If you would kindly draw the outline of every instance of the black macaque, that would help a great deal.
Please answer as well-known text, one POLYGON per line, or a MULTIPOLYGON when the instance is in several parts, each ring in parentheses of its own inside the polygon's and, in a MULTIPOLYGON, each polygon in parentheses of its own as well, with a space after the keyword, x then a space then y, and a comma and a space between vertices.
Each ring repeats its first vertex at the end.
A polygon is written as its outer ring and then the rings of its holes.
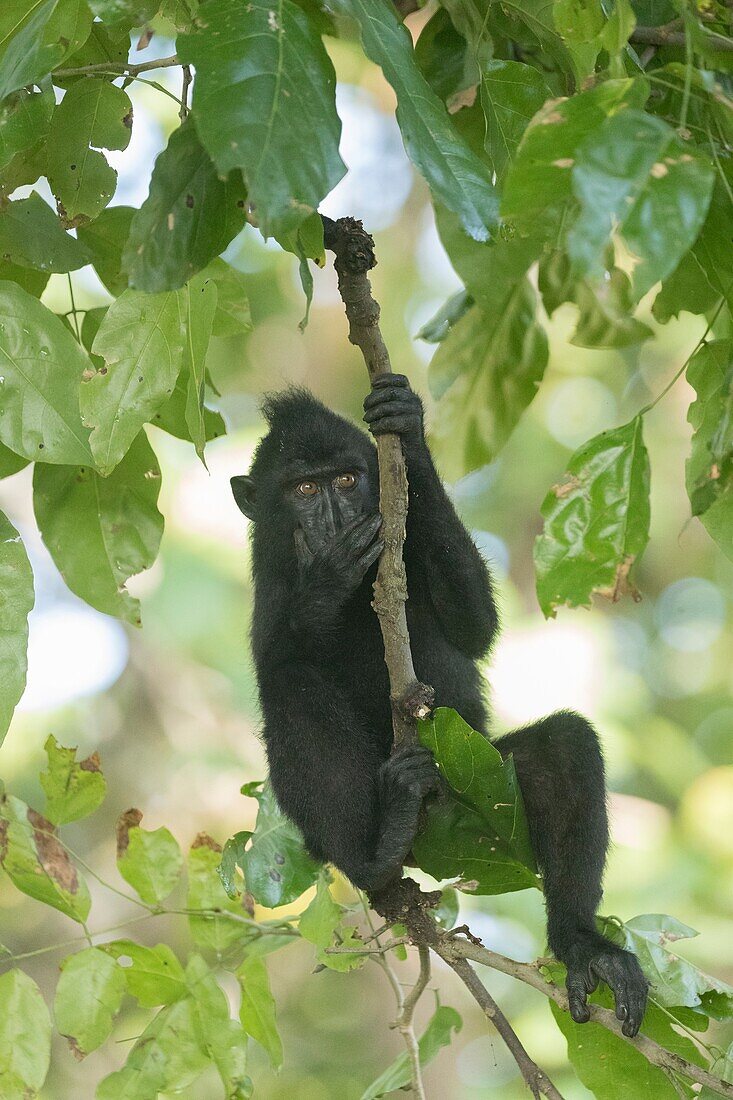
MULTIPOLYGON (((252 523, 255 600, 252 635, 270 776, 281 809, 300 827, 311 855, 336 865, 357 886, 373 894, 400 875, 415 835, 421 799, 436 786, 437 774, 430 752, 416 745, 391 755, 392 729, 388 679, 379 625, 370 603, 381 543, 376 448, 366 435, 303 390, 291 390, 266 400, 264 411, 270 429, 257 448, 250 475, 231 478, 236 503, 252 523)), ((587 996, 602 978, 612 988, 625 1035, 637 1034, 645 1009, 648 986, 636 958, 597 933, 595 923, 608 840, 603 759, 595 731, 582 716, 564 711, 495 741, 501 753, 513 753, 538 864, 543 873, 550 949, 567 967, 570 1010, 577 1023, 588 1020, 587 996)), ((373 436, 392 431, 401 437, 409 474, 409 506, 405 554, 409 596, 406 607, 415 668, 419 679, 435 688, 436 705, 455 708, 474 729, 487 733, 487 718, 476 661, 488 652, 497 631, 497 614, 488 570, 447 496, 424 439, 422 404, 402 375, 381 376, 364 403, 366 421, 373 436)))

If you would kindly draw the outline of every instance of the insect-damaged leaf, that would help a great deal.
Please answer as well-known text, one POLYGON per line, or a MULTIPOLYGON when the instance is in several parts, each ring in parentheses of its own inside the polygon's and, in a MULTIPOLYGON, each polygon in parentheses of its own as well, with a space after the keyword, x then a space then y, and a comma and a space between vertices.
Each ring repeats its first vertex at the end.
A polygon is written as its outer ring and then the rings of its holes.
POLYGON ((124 150, 130 141, 132 122, 132 104, 126 92, 103 78, 79 81, 69 89, 53 115, 47 146, 48 166, 47 173, 64 225, 75 227, 93 220, 108 204, 116 188, 117 175, 99 149, 124 150))
POLYGON ((504 761, 496 748, 483 736, 470 728, 456 712, 448 708, 438 708, 431 719, 420 723, 420 742, 431 750, 448 788, 425 802, 426 821, 413 845, 413 854, 419 866, 437 879, 459 876, 475 883, 476 894, 495 894, 538 886, 535 866, 521 794, 511 758, 504 761))
POLYGON ((99 757, 96 752, 82 761, 76 762, 76 748, 67 748, 59 745, 53 735, 49 735, 44 746, 48 760, 48 770, 40 774, 40 781, 46 795, 46 816, 55 826, 80 819, 92 813, 102 802, 106 793, 106 781, 101 771, 99 757))
POLYGON ((178 289, 224 250, 245 224, 246 191, 240 171, 234 169, 224 181, 220 178, 189 117, 180 128, 171 135, 167 147, 156 159, 148 197, 133 219, 123 258, 123 264, 133 287, 150 292, 178 289))
POLYGON ((149 568, 155 560, 163 531, 163 518, 156 506, 161 482, 160 466, 142 431, 109 477, 103 478, 90 467, 36 465, 34 472, 34 510, 43 540, 70 589, 99 611, 119 617, 135 625, 140 625, 140 602, 127 592, 125 585, 129 578, 149 568))
POLYGON ((28 616, 34 604, 34 590, 32 570, 23 544, 17 531, 4 514, 0 511, 0 745, 4 739, 15 708, 25 688, 27 668, 28 616))
POLYGON ((53 824, 14 796, 4 795, 0 799, 0 862, 14 885, 25 894, 59 910, 76 921, 84 922, 88 916, 91 900, 87 887, 56 835, 53 824))
POLYGON ((314 883, 320 867, 307 855, 299 830, 278 808, 271 786, 268 782, 258 796, 259 806, 255 829, 249 849, 245 852, 243 868, 248 889, 259 904, 271 908, 292 902, 314 883))
POLYGON ((136 998, 141 1006, 148 1007, 175 1003, 188 993, 183 966, 168 945, 144 946, 129 940, 119 940, 103 944, 101 949, 117 962, 126 984, 127 991, 136 998))
POLYGON ((179 57, 196 68, 192 114, 199 127, 199 136, 222 175, 241 168, 260 228, 267 236, 288 231, 305 219, 343 176, 345 169, 338 152, 340 124, 335 107, 335 72, 318 33, 304 12, 291 0, 280 0, 275 7, 267 0, 255 0, 243 6, 238 0, 205 0, 192 32, 178 38, 179 57))
POLYGON ((57 986, 54 1004, 54 1016, 59 1032, 66 1037, 72 1052, 77 1059, 81 1059, 101 1045, 111 1033, 115 1017, 121 1006, 126 987, 124 971, 111 956, 98 948, 92 947, 67 957, 61 964, 61 976, 57 986))
POLYGON ((130 809, 121 815, 116 825, 117 843, 117 863, 120 873, 146 903, 154 905, 161 902, 172 892, 179 880, 183 860, 178 844, 166 826, 150 831, 141 828, 142 813, 136 809, 130 809))
POLYGON ((541 507, 546 526, 534 545, 538 599, 545 616, 554 616, 559 605, 589 606, 593 592, 616 602, 626 592, 636 593, 629 578, 629 571, 644 551, 649 538, 649 461, 642 434, 642 417, 638 416, 626 425, 600 434, 583 445, 570 459, 566 479, 551 489, 541 507))

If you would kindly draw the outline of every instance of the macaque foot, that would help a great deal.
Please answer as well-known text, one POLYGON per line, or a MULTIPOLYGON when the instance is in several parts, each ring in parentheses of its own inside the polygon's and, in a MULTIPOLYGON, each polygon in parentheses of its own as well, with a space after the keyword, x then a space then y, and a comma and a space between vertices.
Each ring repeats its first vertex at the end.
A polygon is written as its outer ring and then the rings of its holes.
POLYGON ((587 998, 597 987, 600 980, 605 982, 614 994, 616 1018, 622 1022, 623 1035, 634 1037, 639 1031, 646 1007, 649 985, 635 956, 597 934, 584 936, 576 941, 563 958, 567 968, 567 988, 570 1013, 576 1023, 585 1023, 590 1017, 587 998))

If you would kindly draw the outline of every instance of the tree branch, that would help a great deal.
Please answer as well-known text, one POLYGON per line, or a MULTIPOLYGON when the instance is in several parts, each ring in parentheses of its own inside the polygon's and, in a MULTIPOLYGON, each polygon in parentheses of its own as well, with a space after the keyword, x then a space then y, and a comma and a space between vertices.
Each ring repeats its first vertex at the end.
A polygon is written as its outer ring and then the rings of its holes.
MULTIPOLYGON (((589 1004, 590 1020, 604 1027, 635 1048, 651 1063, 666 1071, 677 1073, 698 1084, 707 1086, 721 1096, 733 1098, 733 1084, 728 1083, 678 1055, 667 1050, 642 1033, 631 1039, 622 1033, 622 1026, 611 1010, 597 1005, 589 1004)), ((537 963, 522 963, 496 953, 480 945, 464 940, 451 938, 444 950, 454 958, 469 959, 520 980, 531 986, 556 1003, 564 1011, 568 1011, 568 1002, 566 992, 543 977, 537 963)))
MULTIPOLYGON (((385 542, 385 548, 380 558, 374 590, 373 606, 379 618, 390 682, 395 745, 415 740, 415 719, 428 717, 433 701, 433 689, 418 683, 413 664, 405 611, 407 587, 402 551, 405 536, 408 496, 407 474, 399 435, 390 433, 378 437, 377 444, 380 484, 380 506, 383 518, 381 535, 385 542)), ((339 288, 349 324, 349 340, 361 349, 372 383, 382 375, 391 372, 390 358, 379 327, 380 308, 372 295, 367 272, 376 265, 373 241, 360 222, 349 217, 336 221, 323 217, 325 246, 334 252, 339 288)))
MULTIPOLYGON (((670 26, 651 27, 637 26, 631 35, 629 41, 636 45, 686 47, 686 36, 684 32, 677 30, 670 26)), ((712 33, 707 36, 706 45, 710 50, 718 52, 733 52, 733 39, 712 33)))
POLYGON ((175 54, 170 57, 138 63, 121 63, 106 62, 92 64, 75 68, 60 69, 56 70, 51 74, 53 78, 57 77, 62 78, 100 73, 117 73, 121 76, 126 75, 132 77, 137 76, 141 73, 160 68, 174 67, 180 65, 180 61, 175 54))

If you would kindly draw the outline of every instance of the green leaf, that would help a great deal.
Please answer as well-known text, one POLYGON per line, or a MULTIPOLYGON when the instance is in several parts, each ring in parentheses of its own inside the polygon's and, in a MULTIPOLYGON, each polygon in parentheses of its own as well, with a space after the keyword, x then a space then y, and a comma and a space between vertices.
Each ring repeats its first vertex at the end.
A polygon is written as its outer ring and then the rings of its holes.
POLYGON ((630 107, 642 108, 648 95, 648 86, 641 80, 621 79, 606 81, 596 87, 563 100, 551 100, 537 113, 526 130, 507 175, 502 202, 502 213, 518 227, 528 232, 537 232, 542 225, 548 237, 556 241, 562 210, 573 198, 571 169, 575 161, 578 148, 585 138, 595 133, 609 115, 619 117, 630 107))
POLYGON ((364 954, 364 943, 357 927, 343 924, 336 932, 337 945, 341 950, 335 953, 331 953, 326 949, 318 949, 315 954, 319 963, 337 972, 346 973, 361 968, 366 964, 368 956, 364 954), (353 948, 353 953, 346 949, 353 948))
MULTIPOLYGON (((88 37, 81 47, 66 59, 65 67, 76 69, 96 65, 109 65, 109 70, 102 74, 108 81, 118 78, 120 68, 128 61, 131 45, 129 23, 113 27, 96 21, 92 25, 88 37)), ((88 75, 60 78, 56 72, 53 79, 58 86, 67 87, 76 82, 88 79, 88 75)), ((89 7, 96 7, 96 0, 89 7)))
POLYGON ((101 281, 113 297, 119 297, 128 287, 127 275, 122 270, 122 253, 129 235, 132 219, 136 212, 134 208, 125 206, 114 206, 106 209, 90 224, 80 226, 77 231, 77 238, 85 247, 89 256, 88 262, 92 263, 101 281))
POLYGON ((32 570, 23 544, 17 531, 4 514, 0 511, 0 745, 6 735, 14 710, 24 691, 27 671, 28 616, 34 604, 34 587, 32 570))
POLYGON ((93 464, 88 430, 82 423, 79 408, 79 382, 83 371, 91 366, 88 357, 61 321, 36 299, 13 283, 1 282, 0 287, 0 374, 3 378, 3 415, 0 419, 0 439, 15 452, 29 459, 52 463, 93 464))
POLYGON ((601 34, 606 22, 600 0, 560 0, 551 5, 554 23, 565 44, 572 59, 576 77, 580 83, 593 73, 597 57, 601 47, 601 34))
POLYGON ((155 162, 148 198, 133 219, 123 257, 123 264, 130 277, 130 284, 139 289, 152 292, 178 289, 224 250, 246 223, 246 191, 239 171, 232 171, 224 181, 220 178, 189 117, 180 128, 171 135, 168 145, 155 162))
POLYGON ((144 902, 150 905, 160 904, 172 891, 178 883, 183 861, 178 843, 165 826, 151 831, 142 829, 139 824, 143 815, 138 809, 130 809, 121 815, 116 825, 117 841, 117 865, 121 875, 136 891, 144 902))
POLYGON ((333 938, 333 934, 342 917, 343 908, 333 900, 329 887, 329 877, 322 871, 318 879, 316 894, 301 916, 299 924, 299 933, 307 940, 319 948, 325 948, 330 945, 333 938))
POLYGON ((728 557, 733 559, 733 541, 730 534, 733 521, 733 440, 731 436, 731 419, 733 415, 733 340, 718 340, 702 346, 688 363, 686 378, 698 395, 688 410, 688 420, 693 428, 691 450, 686 465, 686 487, 692 506, 693 514, 697 514, 711 537, 728 557))
POLYGON ((80 393, 80 406, 86 423, 93 427, 90 442, 100 472, 107 476, 123 457, 146 421, 150 420, 173 391, 181 366, 184 338, 180 299, 176 292, 152 295, 128 289, 110 306, 93 344, 93 353, 104 357, 106 366, 85 376, 80 393))
POLYGON ((242 869, 243 865, 246 846, 253 833, 247 829, 239 832, 225 842, 217 872, 226 893, 230 899, 236 899, 242 893, 243 881, 237 874, 237 868, 242 869))
POLYGON ((10 1100, 30 1100, 38 1094, 44 1083, 49 1068, 51 1044, 51 1020, 44 1000, 35 982, 21 970, 11 969, 0 976, 0 1076, 2 1095, 10 1100))
POLYGON ((0 17, 0 101, 21 87, 37 83, 84 43, 91 30, 92 15, 84 0, 5 0, 0 17))
POLYGON ((203 272, 192 279, 181 293, 186 317, 186 341, 184 347, 182 373, 185 377, 187 386, 185 413, 186 424, 197 453, 205 467, 204 449, 207 436, 206 409, 204 404, 206 375, 205 368, 206 356, 211 336, 217 303, 217 284, 203 272))
POLYGON ((663 120, 629 109, 604 120, 578 147, 571 169, 573 190, 582 209, 568 236, 568 252, 580 274, 599 274, 604 253, 612 234, 618 234, 637 261, 631 276, 637 301, 658 281, 671 273, 694 242, 705 219, 713 187, 713 168, 663 120), (675 225, 675 233, 669 233, 669 225, 675 225))
POLYGON ((318 875, 319 865, 306 853, 299 830, 280 810, 269 782, 259 796, 259 808, 251 845, 244 857, 244 871, 247 888, 258 903, 269 908, 291 903, 315 882, 318 875))
MULTIPOLYGON (((711 1072, 728 1083, 733 1084, 733 1042, 728 1048, 726 1053, 716 1059, 710 1067, 711 1072)), ((704 1086, 698 1095, 699 1100, 717 1100, 720 1094, 708 1086, 704 1086)))
POLYGON ((0 212, 0 253, 5 261, 46 272, 64 273, 76 270, 92 261, 92 255, 83 244, 65 232, 59 219, 37 193, 33 192, 28 198, 11 202, 0 212))
POLYGON ((186 975, 194 1003, 200 1042, 211 1060, 217 1067, 224 1086, 226 1100, 245 1100, 252 1095, 252 1083, 246 1072, 247 1062, 247 1035, 239 1022, 230 1018, 227 997, 200 956, 193 955, 187 967, 186 975))
POLYGON ((574 298, 578 305, 580 313, 576 329, 570 342, 577 346, 589 348, 620 348, 635 345, 651 337, 653 333, 649 326, 634 318, 631 286, 628 276, 618 268, 614 268, 597 283, 579 280, 575 283, 574 298))
POLYGON ((460 905, 458 891, 451 887, 445 887, 441 892, 441 898, 439 906, 433 912, 434 918, 441 928, 449 930, 455 926, 458 917, 460 905))
POLYGON ((90 0, 90 6, 94 14, 106 24, 127 27, 144 25, 152 20, 160 7, 160 0, 90 0))
MULTIPOLYGON (((454 1033, 460 1032, 463 1022, 457 1011, 449 1006, 439 1006, 431 1018, 425 1031, 418 1041, 419 1061, 421 1066, 427 1065, 443 1047, 450 1045, 454 1033)), ((374 1100, 387 1094, 409 1086, 411 1079, 411 1070, 407 1052, 403 1052, 362 1094, 361 1100, 374 1100)))
MULTIPOLYGON (((151 419, 151 424, 182 440, 193 442, 186 417, 186 411, 189 388, 189 374, 182 368, 172 394, 161 408, 151 419)), ((226 425, 220 413, 204 406, 203 417, 206 442, 226 434, 226 425)))
POLYGON ((514 61, 491 60, 482 67, 480 82, 481 105, 486 119, 485 147, 492 169, 500 179, 514 155, 520 140, 529 122, 550 96, 550 91, 544 78, 539 71, 531 66, 514 61))
POLYGON ((415 60, 427 82, 438 97, 444 102, 457 93, 475 85, 480 77, 473 50, 469 49, 466 39, 457 31, 446 8, 438 7, 421 31, 415 47, 415 60))
POLYGON ((277 1029, 275 1009, 275 1002, 270 989, 269 979, 265 962, 259 958, 246 958, 236 971, 241 989, 240 1020, 244 1030, 264 1048, 275 1070, 282 1065, 283 1057, 282 1043, 277 1029))
POLYGON ((78 1060, 99 1047, 111 1034, 115 1017, 120 1009, 126 988, 124 972, 110 955, 93 946, 68 957, 61 963, 61 976, 57 986, 54 1004, 54 1013, 57 1029, 66 1038, 73 1053, 78 1060))
POLYGON ((106 781, 100 769, 100 761, 97 752, 76 763, 76 748, 66 748, 58 744, 53 735, 49 735, 44 746, 48 760, 48 769, 40 775, 41 785, 46 795, 45 816, 56 826, 87 817, 103 802, 106 792, 106 781))
POLYGON ((553 618, 558 606, 590 606, 592 593, 597 593, 615 602, 626 592, 636 593, 628 574, 646 546, 649 534, 649 462, 642 434, 642 417, 638 416, 626 425, 600 434, 583 445, 570 459, 565 480, 551 489, 543 503, 544 530, 535 543, 535 560, 538 600, 545 615, 553 618))
POLYGON ((152 947, 140 945, 130 940, 119 940, 103 944, 101 949, 114 960, 126 984, 127 991, 136 998, 142 1007, 152 1007, 174 1003, 188 994, 188 987, 182 965, 169 946, 162 943, 152 947))
POLYGON ((704 1006, 705 995, 712 992, 724 998, 728 1006, 728 1011, 733 1011, 733 986, 709 975, 677 954, 675 944, 682 939, 694 938, 699 932, 674 918, 664 914, 644 914, 624 923, 625 946, 636 954, 647 978, 651 983, 650 993, 656 1002, 669 1007, 684 1006, 691 1007, 704 1006))
POLYGON ((56 835, 53 824, 15 797, 3 794, 0 798, 0 863, 15 886, 22 892, 60 911, 80 923, 85 922, 89 913, 91 902, 87 887, 56 835))
POLYGON ((431 719, 420 723, 420 742, 430 749, 449 788, 426 802, 426 821, 413 846, 413 854, 419 866, 437 879, 459 876, 474 882, 476 894, 495 894, 538 886, 534 860, 519 786, 511 757, 504 761, 498 751, 483 735, 472 730, 456 712, 448 708, 438 708, 431 719))
POLYGON ((129 143, 132 125, 132 103, 124 90, 102 78, 93 78, 74 83, 54 112, 48 140, 48 177, 62 219, 69 228, 83 225, 96 218, 107 205, 115 192, 117 175, 99 149, 124 150, 129 143))
POLYGON ((16 155, 35 147, 40 141, 45 140, 53 107, 53 96, 44 92, 38 92, 22 89, 0 104, 0 170, 8 166, 16 155))
POLYGON ((522 279, 503 288, 505 296, 499 308, 487 314, 476 304, 455 325, 439 347, 430 364, 429 379, 432 394, 440 399, 438 414, 431 437, 443 472, 451 480, 492 461, 511 434, 522 413, 535 396, 547 363, 548 353, 546 336, 536 320, 536 294, 528 280, 522 279))
POLYGON ((254 0, 244 6, 237 0, 204 0, 192 33, 178 37, 178 53, 184 63, 194 64, 196 71, 192 108, 202 142, 222 175, 241 168, 259 225, 266 236, 289 231, 311 213, 346 172, 338 152, 340 124, 334 105, 335 75, 320 36, 302 10, 291 0, 279 0, 275 7, 266 0, 254 0))
POLYGON ((28 459, 18 455, 0 443, 0 480, 12 476, 28 465, 28 459))
POLYGON ((236 900, 228 896, 219 873, 219 867, 222 860, 222 849, 216 841, 205 833, 199 833, 194 840, 188 855, 188 892, 187 905, 189 909, 205 909, 213 911, 207 914, 189 916, 189 928, 196 943, 220 954, 239 940, 243 939, 247 930, 242 921, 227 917, 227 912, 241 918, 246 917, 242 900, 236 900), (217 910, 221 915, 214 914, 213 910, 217 910))
POLYGON ((189 997, 162 1009, 145 1029, 133 1047, 122 1069, 107 1076, 100 1082, 96 1092, 96 1100, 157 1100, 159 1093, 180 1091, 195 1081, 209 1064, 209 1055, 201 1046, 198 1024, 198 1014, 194 1001, 189 997))
POLYGON ((299 258, 299 274, 303 290, 306 297, 306 312, 299 324, 301 332, 305 330, 308 322, 314 287, 313 276, 308 262, 311 258, 320 268, 325 265, 323 226, 321 218, 318 214, 312 214, 295 229, 277 236, 278 243, 287 251, 299 258))
POLYGON ((247 281, 242 273, 221 259, 215 259, 205 270, 206 276, 214 281, 217 287, 217 305, 213 327, 213 335, 218 337, 237 336, 249 332, 252 328, 247 291, 247 281))
POLYGON ((430 343, 440 343, 446 338, 453 327, 468 311, 473 304, 473 300, 465 289, 451 296, 439 309, 433 317, 422 326, 416 335, 416 339, 420 339, 430 343))
POLYGON ((151 567, 156 558, 163 530, 163 518, 156 506, 161 482, 160 467, 145 435, 142 431, 124 457, 106 479, 89 467, 36 465, 34 472, 34 511, 43 540, 69 588, 97 610, 119 617, 135 625, 140 625, 140 602, 127 592, 125 585, 129 578, 151 567))
POLYGON ((467 233, 476 240, 484 240, 498 228, 498 200, 487 169, 454 128, 444 106, 426 82, 415 61, 409 34, 398 20, 393 7, 387 0, 333 0, 336 10, 355 19, 359 23, 364 51, 370 59, 379 65, 397 95, 397 117, 408 156, 427 181, 436 197, 459 217, 467 233))

